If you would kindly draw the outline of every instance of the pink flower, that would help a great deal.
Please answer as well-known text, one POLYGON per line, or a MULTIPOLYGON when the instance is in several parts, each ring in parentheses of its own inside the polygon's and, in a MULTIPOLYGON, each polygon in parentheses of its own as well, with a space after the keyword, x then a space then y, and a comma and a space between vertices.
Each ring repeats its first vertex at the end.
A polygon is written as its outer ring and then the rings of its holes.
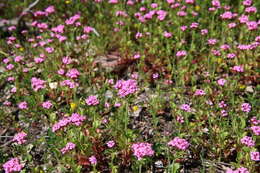
POLYGON ((96 165, 97 164, 97 160, 95 156, 91 156, 89 159, 89 160, 92 165, 96 165))
POLYGON ((130 94, 132 94, 136 92, 138 88, 137 85, 137 81, 132 79, 128 79, 130 80, 121 80, 117 81, 117 82, 114 86, 114 88, 118 90, 118 94, 120 97, 124 97, 130 94))
POLYGON ((48 48, 45 48, 46 52, 51 53, 54 51, 54 48, 50 47, 46 47, 48 48))
POLYGON ((176 1, 174 0, 167 0, 167 3, 172 4, 176 1))
POLYGON ((239 168, 233 171, 232 169, 227 169, 226 173, 249 173, 248 169, 243 167, 242 167, 240 168, 239 168))
POLYGON ((245 10, 246 13, 256 13, 257 12, 257 8, 252 6, 251 7, 247 7, 245 10))
POLYGON ((14 59, 15 62, 19 62, 23 60, 25 58, 22 56, 16 56, 14 59))
POLYGON ((121 105, 121 103, 117 102, 114 104, 114 107, 120 107, 121 105))
POLYGON ((15 157, 17 158, 13 158, 8 161, 7 162, 3 164, 3 169, 4 167, 5 173, 7 173, 18 172, 22 170, 23 166, 23 165, 20 164, 19 158, 15 157))
POLYGON ((61 24, 51 29, 53 32, 60 33, 64 33, 64 30, 65 26, 61 24))
POLYGON ((93 31, 94 29, 93 28, 89 26, 85 26, 84 29, 84 33, 89 33, 93 31))
POLYGON ((221 116, 224 117, 228 116, 228 114, 226 110, 221 110, 221 116))
POLYGON ((177 120, 176 118, 177 122, 182 123, 184 123, 184 117, 182 116, 177 116, 177 120))
POLYGON ((187 112, 191 112, 191 108, 190 105, 186 104, 182 104, 180 107, 180 109, 186 111, 187 112))
POLYGON ((79 84, 73 81, 69 80, 65 80, 61 82, 60 83, 61 86, 66 86, 72 89, 73 88, 74 88, 78 86, 79 86, 79 84))
POLYGON ((109 0, 108 3, 114 4, 118 3, 118 0, 109 0))
POLYGON ((183 57, 187 55, 187 52, 184 50, 180 50, 182 51, 177 51, 176 56, 179 57, 183 57))
POLYGON ((239 72, 244 72, 244 70, 243 66, 235 66, 231 69, 234 71, 239 72))
POLYGON ((251 111, 251 105, 248 103, 244 103, 241 105, 241 109, 243 112, 247 112, 247 113, 251 111))
POLYGON ((259 121, 255 115, 254 118, 253 116, 250 120, 250 123, 255 124, 253 125, 257 125, 260 124, 260 119, 259 121))
POLYGON ((48 15, 54 13, 55 11, 55 10, 54 6, 50 6, 45 9, 45 13, 48 15))
POLYGON ((132 148, 134 156, 136 156, 138 160, 141 160, 143 157, 148 156, 153 156, 154 154, 154 152, 152 148, 152 144, 151 144, 144 142, 145 143, 139 142, 141 143, 137 143, 133 144, 131 148, 132 148))
POLYGON ((72 59, 69 57, 67 56, 62 58, 62 63, 67 65, 72 63, 72 59))
POLYGON ((260 153, 258 152, 250 152, 250 154, 251 160, 256 161, 260 161, 260 153))
POLYGON ((42 103, 42 107, 46 109, 50 109, 52 107, 52 103, 49 101, 44 102, 42 103))
POLYGON ((157 17, 158 20, 163 21, 167 15, 167 12, 163 10, 158 10, 157 13, 158 16, 157 17))
POLYGON ((158 4, 156 3, 152 3, 151 6, 151 8, 157 8, 158 6, 158 4))
POLYGON ((111 141, 109 141, 106 143, 109 148, 110 148, 114 147, 115 143, 112 139, 111 141))
POLYGON ((252 137, 246 136, 244 136, 240 141, 241 143, 249 147, 251 147, 255 146, 255 142, 252 137))
POLYGON ((211 2, 212 6, 216 7, 217 8, 221 8, 221 4, 219 0, 212 0, 211 2))
POLYGON ((8 80, 10 82, 15 80, 15 78, 11 76, 7 78, 7 82, 8 80))
POLYGON ((66 74, 66 76, 72 78, 70 79, 79 78, 77 77, 81 74, 80 73, 77 69, 73 68, 74 69, 70 69, 66 74))
POLYGON ((247 22, 246 23, 246 24, 248 28, 248 30, 257 30, 258 28, 258 23, 255 21, 249 21, 247 22))
POLYGON ((195 0, 186 0, 184 1, 188 4, 194 4, 195 0))
POLYGON ((201 35, 205 35, 208 34, 208 30, 206 29, 202 29, 201 31, 201 35))
POLYGON ((24 110, 24 109, 28 109, 28 106, 26 101, 22 101, 24 102, 20 102, 18 105, 18 108, 24 110))
POLYGON ((67 126, 68 125, 72 124, 73 125, 80 126, 85 119, 86 119, 85 116, 79 115, 81 114, 73 113, 70 117, 66 117, 60 120, 56 123, 53 125, 52 130, 54 132, 55 132, 62 128, 67 126))
POLYGON ((260 126, 253 126, 249 128, 253 131, 254 134, 259 136, 260 134, 260 126))
POLYGON ((92 106, 97 105, 99 104, 99 100, 98 100, 97 96, 89 96, 85 101, 87 105, 91 106, 94 105, 92 106))
POLYGON ((252 0, 245 0, 241 3, 245 6, 249 6, 252 5, 252 0))
POLYGON ((26 142, 25 137, 28 135, 24 132, 19 132, 21 133, 17 133, 12 140, 13 141, 19 143, 17 144, 22 144, 26 142))
POLYGON ((169 142, 168 143, 169 146, 175 147, 181 150, 186 150, 189 146, 190 144, 184 139, 177 137, 174 138, 174 139, 169 142))
POLYGON ((73 150, 76 146, 74 143, 70 142, 68 142, 65 147, 61 149, 62 154, 64 154, 68 152, 69 151, 73 150))
POLYGON ((227 106, 228 105, 224 103, 226 102, 222 101, 217 105, 221 108, 223 108, 227 106))
POLYGON ((6 67, 6 69, 11 70, 15 67, 14 66, 13 64, 8 64, 6 67))
POLYGON ((226 80, 222 78, 218 80, 217 81, 218 85, 223 86, 225 85, 226 81, 226 80))
POLYGON ((209 45, 215 45, 216 44, 218 40, 214 39, 209 39, 208 42, 209 45))
POLYGON ((168 38, 172 37, 172 33, 165 31, 163 35, 164 35, 164 37, 168 38))
POLYGON ((46 88, 45 87, 45 85, 46 81, 39 79, 35 77, 34 76, 31 80, 31 87, 32 87, 34 91, 38 91, 38 90, 46 88))
POLYGON ((194 94, 196 96, 201 96, 206 94, 204 90, 200 89, 197 89, 194 94))
POLYGON ((134 59, 138 59, 142 56, 138 53, 137 53, 134 55, 134 59))
POLYGON ((66 25, 73 25, 76 21, 80 19, 80 15, 78 14, 75 15, 71 17, 65 21, 66 25))
POLYGON ((225 12, 219 16, 223 19, 231 19, 235 16, 234 15, 232 12, 228 11, 225 12))

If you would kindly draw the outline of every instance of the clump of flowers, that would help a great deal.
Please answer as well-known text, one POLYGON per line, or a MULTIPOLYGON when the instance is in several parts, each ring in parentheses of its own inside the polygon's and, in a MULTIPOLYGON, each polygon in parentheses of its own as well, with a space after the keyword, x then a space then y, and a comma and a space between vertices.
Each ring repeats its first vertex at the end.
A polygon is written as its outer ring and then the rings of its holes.
POLYGON ((98 100, 97 96, 89 96, 85 101, 87 105, 91 106, 98 105, 99 104, 99 100, 98 100))
POLYGON ((20 164, 19 158, 15 157, 17 158, 13 158, 8 161, 7 162, 3 164, 3 167, 5 171, 5 173, 9 173, 21 171, 23 167, 24 166, 20 164))
POLYGON ((76 146, 74 143, 70 142, 68 142, 65 147, 61 149, 62 154, 64 154, 68 152, 69 151, 73 150, 76 146))
POLYGON ((184 139, 177 137, 174 138, 174 139, 169 142, 168 143, 169 146, 175 147, 181 150, 186 150, 189 146, 190 145, 189 142, 184 139))
POLYGON ((24 132, 19 132, 21 133, 17 133, 12 140, 13 141, 19 143, 17 144, 22 144, 26 142, 25 137, 28 135, 24 132))
POLYGON ((138 88, 137 85, 137 81, 132 79, 128 79, 130 80, 121 80, 117 81, 117 82, 114 86, 114 88, 118 90, 118 93, 119 97, 124 97, 130 94, 132 94, 136 92, 138 88))
POLYGON ((251 111, 251 105, 248 103, 244 103, 241 105, 241 109, 243 112, 247 112, 247 113, 251 111))
POLYGON ((240 140, 241 143, 249 147, 251 147, 255 146, 255 141, 251 138, 253 137, 245 136, 240 140))
POLYGON ((38 91, 38 90, 46 88, 45 87, 45 81, 37 78, 35 77, 34 76, 31 80, 31 85, 34 91, 38 91))
POLYGON ((81 114, 73 113, 70 117, 66 117, 60 120, 56 123, 53 125, 52 130, 54 132, 70 124, 77 125, 75 126, 80 126, 85 119, 86 119, 85 116, 79 115, 81 114))
POLYGON ((152 144, 151 144, 144 142, 139 142, 141 143, 136 143, 131 146, 133 147, 131 147, 134 153, 134 157, 135 155, 139 161, 140 160, 144 157, 147 156, 153 156, 154 152, 152 148, 152 144))

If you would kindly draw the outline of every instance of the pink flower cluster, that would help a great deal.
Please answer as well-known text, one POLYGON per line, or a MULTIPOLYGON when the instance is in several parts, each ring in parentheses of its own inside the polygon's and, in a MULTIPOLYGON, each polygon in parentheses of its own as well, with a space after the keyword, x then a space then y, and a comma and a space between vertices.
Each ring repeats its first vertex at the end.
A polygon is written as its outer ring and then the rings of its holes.
POLYGON ((17 158, 13 158, 8 161, 7 162, 3 164, 3 167, 5 171, 5 173, 9 173, 21 171, 23 167, 20 163, 19 159, 16 157, 17 158))
POLYGON ((252 126, 250 129, 252 130, 254 134, 259 136, 260 134, 260 126, 252 126))
POLYGON ((31 85, 34 91, 38 91, 38 90, 46 88, 45 87, 45 81, 37 78, 35 77, 34 76, 31 80, 31 85))
POLYGON ((66 86, 72 89, 73 88, 77 87, 78 85, 79 84, 75 82, 70 80, 65 80, 61 82, 60 83, 61 86, 66 86))
POLYGON ((85 101, 87 105, 91 106, 91 105, 95 106, 93 105, 98 105, 99 104, 99 100, 98 100, 97 96, 89 96, 85 101))
POLYGON ((251 160, 256 161, 260 161, 260 153, 258 152, 250 152, 250 154, 251 160))
POLYGON ((60 129, 68 125, 73 124, 73 125, 80 126, 85 119, 86 119, 85 116, 79 115, 81 114, 73 113, 70 117, 66 117, 60 120, 56 123, 53 125, 52 130, 54 132, 55 132, 60 129))
POLYGON ((234 71, 239 72, 244 72, 244 68, 241 66, 235 66, 231 69, 234 71))
POLYGON ((174 138, 174 139, 169 142, 168 143, 169 146, 175 147, 181 150, 186 150, 189 146, 190 144, 184 139, 177 137, 174 138))
POLYGON ((133 147, 131 147, 134 153, 134 157, 135 155, 139 161, 140 160, 144 157, 147 156, 153 156, 154 154, 154 152, 152 148, 152 144, 151 144, 144 142, 145 143, 139 142, 141 143, 136 143, 131 146, 133 147))
POLYGON ((239 168, 235 170, 229 169, 225 172, 228 173, 249 173, 248 169, 243 167, 239 168))
POLYGON ((74 68, 72 69, 70 69, 66 74, 66 76, 72 79, 77 78, 78 78, 78 77, 80 74, 78 70, 74 68))
POLYGON ((176 54, 177 57, 183 57, 187 55, 187 52, 185 50, 180 50, 182 51, 178 51, 176 54))
POLYGON ((69 151, 73 150, 76 146, 74 143, 70 142, 68 142, 65 147, 61 149, 62 154, 64 154, 68 152, 69 151))
POLYGON ((245 136, 240 140, 241 143, 249 147, 251 147, 255 146, 255 141, 251 138, 253 137, 245 136))
POLYGON ((117 82, 114 86, 114 88, 118 90, 118 94, 120 97, 124 97, 130 94, 132 94, 136 92, 138 88, 137 85, 137 81, 132 79, 128 79, 130 80, 121 80, 117 81, 117 82))
POLYGON ((251 105, 248 103, 244 103, 241 105, 241 109, 243 112, 247 112, 247 113, 251 111, 251 105))
POLYGON ((49 101, 44 102, 42 103, 42 107, 46 109, 50 109, 52 107, 52 103, 49 101))
POLYGON ((28 105, 26 101, 22 101, 24 102, 20 102, 18 105, 18 108, 24 110, 24 109, 28 109, 28 105))
POLYGON ((21 133, 17 133, 12 140, 13 142, 17 142, 18 144, 22 144, 26 142, 25 137, 28 135, 24 132, 19 132, 21 133))

